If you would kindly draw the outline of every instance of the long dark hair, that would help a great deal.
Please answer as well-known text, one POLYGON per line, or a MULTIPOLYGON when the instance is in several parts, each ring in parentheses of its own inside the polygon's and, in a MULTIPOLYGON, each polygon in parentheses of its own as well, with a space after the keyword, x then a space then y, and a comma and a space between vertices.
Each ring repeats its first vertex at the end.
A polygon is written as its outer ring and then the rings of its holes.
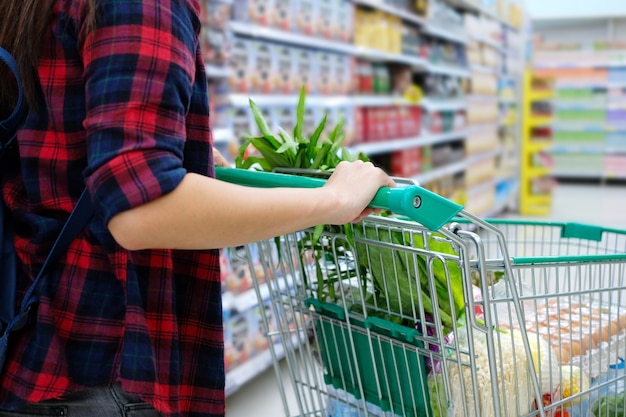
MULTIPOLYGON (((39 82, 37 70, 42 42, 51 20, 54 5, 57 0, 0 0, 0 45, 14 56, 20 72, 25 98, 30 107, 34 107, 36 102, 37 86, 39 82)), ((6 65, 0 65, 0 113, 4 117, 11 111, 17 100, 17 92, 16 85, 6 65)), ((94 28, 96 21, 96 0, 84 0, 88 28, 94 28)))

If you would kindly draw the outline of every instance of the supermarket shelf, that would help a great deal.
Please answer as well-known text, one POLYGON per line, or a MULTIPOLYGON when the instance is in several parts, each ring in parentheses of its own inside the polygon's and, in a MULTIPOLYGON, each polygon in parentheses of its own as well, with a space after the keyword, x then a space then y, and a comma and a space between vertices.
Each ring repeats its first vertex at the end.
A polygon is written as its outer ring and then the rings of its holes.
POLYGON ((487 122, 485 123, 475 124, 471 124, 467 126, 467 128, 468 134, 475 133, 480 131, 489 130, 497 130, 501 123, 497 122, 487 122))
POLYGON ((418 106, 422 105, 422 102, 416 103, 408 101, 403 96, 383 95, 357 95, 346 97, 346 104, 350 104, 355 106, 362 107, 389 106, 418 106))
POLYGON ((555 154, 591 154, 595 155, 599 154, 608 155, 621 155, 626 154, 626 148, 615 148, 600 146, 577 146, 573 145, 569 146, 561 145, 557 145, 550 148, 548 152, 555 154))
POLYGON ((601 179, 605 176, 603 172, 595 172, 573 171, 560 170, 556 170, 552 172, 552 176, 556 178, 560 178, 583 179, 601 179))
MULTIPOLYGON (((226 376, 225 391, 226 396, 231 395, 248 382, 250 381, 273 365, 272 355, 269 349, 249 359, 235 368, 227 372, 226 376)), ((280 344, 276 344, 274 347, 276 355, 281 360, 284 356, 284 347, 280 344)))
POLYGON ((552 125, 553 129, 557 131, 598 132, 626 132, 626 126, 609 125, 601 123, 595 124, 596 123, 583 124, 572 122, 574 123, 565 123, 561 121, 552 125))
POLYGON ((426 19, 416 14, 384 3, 379 0, 351 0, 355 4, 360 5, 383 11, 389 14, 399 17, 404 20, 408 22, 416 23, 421 25, 425 23, 426 19))
POLYGON ((234 137, 233 131, 231 129, 227 128, 214 128, 216 129, 212 129, 212 136, 215 143, 228 142, 232 141, 234 137))
POLYGON ((482 14, 495 20, 506 26, 511 29, 517 32, 519 29, 511 24, 500 17, 495 13, 482 7, 474 2, 466 0, 447 0, 447 3, 452 6, 465 11, 482 14))
POLYGON ((539 117, 541 116, 531 116, 527 122, 529 127, 536 127, 547 126, 552 124, 553 120, 551 116, 539 117))
POLYGON ((358 144, 351 147, 350 150, 354 152, 362 152, 368 155, 382 154, 413 147, 427 146, 446 142, 465 137, 468 133, 464 130, 440 134, 432 134, 422 135, 417 137, 383 141, 379 142, 358 144))
MULTIPOLYGON (((444 71, 437 66, 430 65, 425 59, 406 55, 381 51, 375 49, 362 47, 351 44, 310 36, 249 24, 230 21, 230 27, 233 33, 242 35, 299 46, 321 49, 339 53, 352 55, 374 61, 389 62, 399 63, 411 66, 415 69, 426 70, 435 72, 444 71)), ((456 71, 462 73, 463 69, 451 68, 446 70, 451 72, 456 71)))
MULTIPOLYGON (((417 103, 411 102, 401 96, 383 95, 313 95, 306 97, 306 103, 311 105, 328 107, 341 106, 373 107, 378 106, 420 106, 429 111, 452 111, 464 109, 468 106, 464 100, 457 99, 447 100, 430 99, 426 98, 417 103)), ((251 98, 257 105, 264 106, 296 106, 299 98, 299 95, 275 95, 253 94, 233 94, 229 95, 229 103, 236 107, 247 107, 251 98)))
POLYGON ((450 175, 463 171, 469 166, 488 159, 494 158, 501 153, 501 149, 497 151, 489 152, 470 157, 458 162, 441 167, 413 177, 413 180, 423 184, 445 176, 450 175))
POLYGON ((344 51, 357 57, 367 59, 372 61, 387 62, 391 62, 403 64, 410 66, 415 69, 426 70, 430 70, 430 66, 426 60, 420 57, 414 57, 407 55, 387 52, 374 49, 350 45, 350 49, 344 51))
POLYGON ((353 3, 364 6, 383 11, 392 15, 399 17, 405 21, 414 23, 419 25, 423 25, 422 32, 436 37, 463 44, 467 44, 467 35, 463 32, 450 31, 443 28, 423 17, 411 12, 384 3, 379 0, 352 0, 353 3))
MULTIPOLYGON (((508 195, 503 201, 497 202, 495 206, 488 212, 482 217, 486 218, 492 218, 497 216, 503 212, 512 205, 517 198, 519 191, 519 182, 513 179, 514 183, 510 189, 508 195)), ((496 181, 496 184, 503 182, 511 182, 512 178, 500 181, 496 181)))
POLYGON ((526 143, 526 148, 527 152, 531 153, 535 153, 544 151, 550 149, 553 145, 553 141, 551 140, 535 140, 531 139, 526 143))
POLYGON ((233 33, 258 38, 284 43, 301 46, 306 46, 310 48, 315 48, 347 54, 354 53, 355 46, 346 43, 328 40, 318 37, 303 35, 297 33, 281 31, 276 29, 268 28, 253 24, 231 21, 230 28, 233 33))
POLYGON ((530 195, 526 197, 527 201, 528 206, 550 206, 552 201, 552 196, 550 195, 530 195))
MULTIPOLYGON (((296 106, 299 99, 299 95, 285 95, 245 94, 230 94, 228 97, 231 105, 237 107, 248 107, 250 99, 260 106, 296 106)), ((319 95, 306 96, 306 104, 318 106, 322 105, 328 107, 348 105, 353 103, 360 98, 353 97, 342 95, 338 96, 332 95, 325 96, 319 95)), ((390 98, 381 98, 379 99, 389 102, 390 98)))
POLYGON ((562 89, 601 89, 622 88, 626 88, 626 82, 597 81, 589 80, 591 81, 572 82, 560 81, 562 82, 556 81, 555 87, 557 90, 562 89))
POLYGON ((450 100, 446 99, 435 99, 425 98, 421 100, 420 104, 425 110, 434 112, 435 111, 453 111, 462 110, 467 108, 467 102, 462 99, 454 99, 450 100))
POLYGON ((581 110, 603 110, 609 107, 607 105, 591 104, 586 104, 578 100, 571 102, 573 103, 568 103, 564 100, 554 100, 553 105, 556 110, 570 110, 574 111, 581 110))
POLYGON ((428 72, 434 73, 436 74, 445 75, 462 78, 470 78, 471 76, 470 70, 465 68, 446 65, 435 64, 429 63, 427 67, 428 72))
POLYGON ((427 22, 423 28, 423 32, 430 35, 450 41, 462 44, 468 44, 468 37, 466 33, 462 33, 452 32, 442 28, 436 24, 431 22, 427 22))
POLYGON ((498 97, 498 102, 499 100, 500 104, 507 105, 511 105, 515 104, 516 105, 518 104, 518 100, 514 97, 498 97))
POLYGON ((545 63, 537 62, 533 65, 535 69, 575 69, 598 68, 621 68, 626 67, 626 62, 612 62, 584 63, 545 63))
POLYGON ((230 69, 226 67, 207 64, 205 67, 206 74, 208 78, 225 78, 229 77, 231 73, 230 69))
POLYGON ((527 170, 527 177, 530 178, 538 178, 547 176, 551 174, 552 172, 552 168, 544 167, 528 167, 527 170))
POLYGON ((500 52, 501 54, 504 49, 503 45, 500 43, 492 39, 482 36, 472 35, 471 37, 474 41, 479 42, 495 49, 499 52, 500 52))
POLYGON ((467 98, 468 102, 492 103, 497 103, 500 101, 498 96, 494 95, 468 95, 467 98))
POLYGON ((532 91, 529 95, 530 102, 531 101, 539 101, 550 100, 554 98, 554 93, 551 89, 550 91, 532 91))
POLYGON ((495 68, 493 68, 481 65, 471 65, 470 67, 470 71, 475 72, 493 75, 498 75, 499 71, 495 68))
POLYGON ((468 195, 477 194, 481 193, 490 188, 496 187, 495 186, 497 182, 495 178, 491 178, 491 179, 482 182, 475 185, 470 185, 470 187, 466 189, 466 194, 468 195))

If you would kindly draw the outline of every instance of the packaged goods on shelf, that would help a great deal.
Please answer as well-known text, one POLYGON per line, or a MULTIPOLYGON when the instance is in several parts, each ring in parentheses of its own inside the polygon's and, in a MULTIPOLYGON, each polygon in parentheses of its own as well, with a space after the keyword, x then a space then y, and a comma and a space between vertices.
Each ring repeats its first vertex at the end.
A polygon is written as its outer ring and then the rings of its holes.
POLYGON ((231 121, 230 114, 230 105, 228 100, 229 88, 227 80, 223 79, 219 79, 209 83, 209 94, 212 100, 209 100, 211 123, 212 129, 221 128, 231 128, 230 121, 231 121))
POLYGON ((463 83, 457 78, 434 74, 427 74, 421 77, 421 83, 424 95, 431 99, 440 100, 450 100, 463 98, 464 92, 463 83))
POLYGON ((488 158, 476 162, 468 166, 465 171, 465 188, 469 189, 494 179, 495 167, 495 158, 488 158))
POLYGON ((490 74, 479 72, 474 71, 471 75, 471 86, 472 94, 479 95, 496 95, 497 91, 498 79, 495 74, 490 74))
POLYGON ((465 189, 464 182, 464 177, 462 173, 457 173, 459 174, 447 175, 435 180, 433 180, 421 185, 423 187, 450 200, 454 201, 460 204, 466 204, 465 197, 463 190, 465 189))
POLYGON ((463 68, 467 68, 468 62, 465 47, 456 43, 427 36, 422 37, 421 50, 421 56, 433 64, 444 65, 448 65, 452 67, 463 68))
POLYGON ((210 0, 201 3, 204 7, 201 13, 201 18, 203 22, 200 35, 200 41, 203 54, 205 61, 218 66, 226 65, 228 63, 232 39, 228 26, 228 22, 231 14, 231 4, 225 1, 217 0, 210 0), (209 14, 208 10, 212 11, 209 14))
POLYGON ((464 19, 465 29, 472 37, 499 45, 502 45, 503 39, 502 25, 498 22, 488 17, 479 15, 473 16, 475 15, 466 14, 464 19))
POLYGON ((531 179, 531 183, 530 188, 532 194, 537 196, 540 195, 551 195, 556 183, 552 177, 544 176, 542 177, 536 177, 531 179))
POLYGON ((464 145, 463 141, 455 141, 433 145, 431 155, 432 168, 436 168, 452 164, 463 160, 465 157, 464 145))
POLYGON ((362 129, 358 138, 360 142, 378 142, 393 139, 399 139, 409 137, 414 137, 419 134, 421 126, 421 109, 417 106, 383 106, 381 107, 373 107, 357 108, 355 119, 361 121, 362 129))
POLYGON ((250 358, 251 348, 251 341, 249 329, 249 323, 245 314, 235 311, 236 312, 224 311, 224 344, 225 366, 226 372, 230 371, 244 363, 250 358))
POLYGON ((403 23, 401 28, 402 34, 402 54, 415 57, 420 55, 420 46, 421 44, 419 31, 417 27, 404 23, 403 23))
POLYGON ((358 47, 369 48, 392 53, 402 53, 402 24, 399 18, 378 10, 368 10, 361 8, 357 8, 355 12, 354 25, 354 44, 358 47))
POLYGON ((390 175, 406 178, 410 178, 417 175, 421 172, 421 153, 419 147, 414 147, 410 148, 404 149, 398 151, 394 151, 391 156, 391 168, 390 175))
POLYGON ((499 122, 499 108, 497 102, 493 102, 476 100, 472 101, 468 101, 467 117, 467 121, 470 125, 474 124, 495 123, 499 122))
POLYGON ((553 168, 554 164, 554 159, 552 155, 544 151, 536 153, 534 155, 533 153, 532 166, 536 167, 545 168, 553 168))
POLYGON ((294 31, 307 35, 315 35, 315 24, 317 17, 316 8, 317 0, 296 0, 294 9, 295 22, 294 31))
POLYGON ((252 65, 253 59, 253 40, 237 37, 233 41, 231 54, 229 62, 230 74, 228 78, 229 82, 230 91, 234 93, 245 93, 253 91, 253 82, 252 78, 255 70, 252 65))
POLYGON ((606 178, 613 179, 626 179, 626 155, 620 154, 609 154, 605 156, 604 165, 604 174, 606 178))
MULTIPOLYGON (((223 315, 224 319, 225 365, 226 371, 230 372, 256 357, 264 353, 269 349, 269 345, 262 317, 266 317, 269 332, 276 329, 276 323, 269 299, 265 299, 260 303, 256 302, 256 295, 251 292, 245 295, 242 305, 238 305, 237 297, 225 298, 223 315), (255 302, 249 302, 252 298, 255 302)), ((276 339, 276 343, 281 343, 280 339, 276 339)))
POLYGON ((235 0, 233 7, 233 18, 238 21, 245 22, 268 27, 273 24, 273 12, 275 9, 275 3, 281 3, 281 0, 235 0))
POLYGON ((483 153, 496 149, 500 143, 496 129, 480 129, 475 131, 470 131, 465 141, 465 150, 467 156, 483 153))
POLYGON ((466 112, 461 110, 459 111, 436 111, 425 113, 423 116, 423 133, 428 134, 435 134, 448 133, 462 129, 466 124, 466 112))
POLYGON ((260 265, 254 265, 255 270, 251 271, 249 265, 245 260, 245 255, 243 246, 238 248, 228 248, 220 250, 220 256, 221 278, 223 292, 227 291, 233 294, 239 294, 252 289, 252 281, 253 273, 260 282, 265 282, 265 277, 264 272, 260 265))
POLYGON ((439 0, 432 0, 429 2, 428 13, 428 20, 438 27, 444 28, 448 31, 458 34, 463 34, 463 16, 444 2, 439 0))
POLYGON ((490 212, 496 203, 496 197, 495 184, 490 184, 486 185, 480 185, 474 188, 467 188, 467 195, 464 204, 467 210, 482 216, 490 212))
POLYGON ((284 94, 291 94, 297 92, 297 75, 294 66, 294 48, 284 45, 277 45, 274 49, 272 56, 271 73, 272 82, 271 83, 271 89, 273 93, 284 94))

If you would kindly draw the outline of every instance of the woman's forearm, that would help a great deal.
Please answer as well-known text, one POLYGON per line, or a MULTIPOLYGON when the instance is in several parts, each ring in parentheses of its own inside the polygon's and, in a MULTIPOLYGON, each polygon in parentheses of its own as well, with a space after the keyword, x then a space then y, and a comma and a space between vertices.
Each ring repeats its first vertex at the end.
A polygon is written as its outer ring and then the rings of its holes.
POLYGON ((324 187, 313 189, 283 188, 263 189, 239 186, 195 174, 187 174, 176 189, 156 200, 116 215, 109 223, 109 230, 120 245, 131 250, 158 248, 189 249, 203 249, 227 247, 268 238, 320 224, 340 224, 359 219, 372 211, 366 207, 381 186, 394 186, 393 181, 381 170, 367 162, 340 163, 324 187))

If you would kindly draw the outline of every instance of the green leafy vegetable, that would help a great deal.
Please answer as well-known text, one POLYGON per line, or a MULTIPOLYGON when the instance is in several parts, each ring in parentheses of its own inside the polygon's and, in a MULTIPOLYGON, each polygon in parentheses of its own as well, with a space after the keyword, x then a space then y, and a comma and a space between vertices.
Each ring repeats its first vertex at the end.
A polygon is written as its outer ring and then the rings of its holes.
POLYGON ((594 417, 625 417, 626 409, 625 394, 623 390, 622 392, 615 395, 601 397, 592 404, 591 409, 594 417))
MULTIPOLYGON (((428 264, 426 256, 418 256, 405 251, 407 245, 430 252, 457 255, 451 245, 435 234, 430 235, 425 248, 423 239, 413 239, 399 231, 377 235, 376 229, 369 227, 353 229, 350 225, 340 226, 322 225, 315 228, 311 241, 299 242, 302 251, 312 251, 316 264, 317 278, 316 295, 318 299, 336 301, 335 284, 340 280, 355 277, 357 271, 348 269, 342 271, 322 270, 321 263, 337 265, 342 254, 333 253, 332 248, 325 247, 321 233, 344 234, 346 241, 344 246, 353 248, 358 259, 354 268, 358 268, 362 280, 372 280, 375 294, 360 294, 373 305, 384 306, 389 313, 384 318, 393 322, 400 322, 405 317, 415 317, 420 304, 426 313, 433 314, 435 309, 432 297, 436 297, 439 314, 444 330, 449 330, 454 324, 454 319, 460 317, 464 307, 461 269, 455 262, 448 260, 445 265, 436 259, 428 264), (434 277, 434 289, 430 286, 429 275, 434 277), (363 239, 374 241, 373 244, 363 244, 363 239), (321 258, 331 256, 338 259, 321 258), (383 242, 382 246, 374 243, 383 242)), ((250 99, 250 107, 260 132, 259 136, 249 137, 245 139, 235 163, 238 168, 272 171, 278 168, 331 171, 342 161, 369 160, 362 152, 354 156, 343 146, 345 139, 343 118, 337 122, 325 140, 323 134, 329 119, 325 114, 309 137, 304 130, 305 92, 302 88, 298 102, 293 136, 280 128, 278 135, 273 135, 258 106, 250 99), (253 147, 256 151, 245 157, 249 147, 253 147)), ((380 317, 383 312, 366 312, 380 317)), ((405 323, 413 328, 416 323, 405 323)), ((351 306, 355 310, 361 307, 351 306)))

